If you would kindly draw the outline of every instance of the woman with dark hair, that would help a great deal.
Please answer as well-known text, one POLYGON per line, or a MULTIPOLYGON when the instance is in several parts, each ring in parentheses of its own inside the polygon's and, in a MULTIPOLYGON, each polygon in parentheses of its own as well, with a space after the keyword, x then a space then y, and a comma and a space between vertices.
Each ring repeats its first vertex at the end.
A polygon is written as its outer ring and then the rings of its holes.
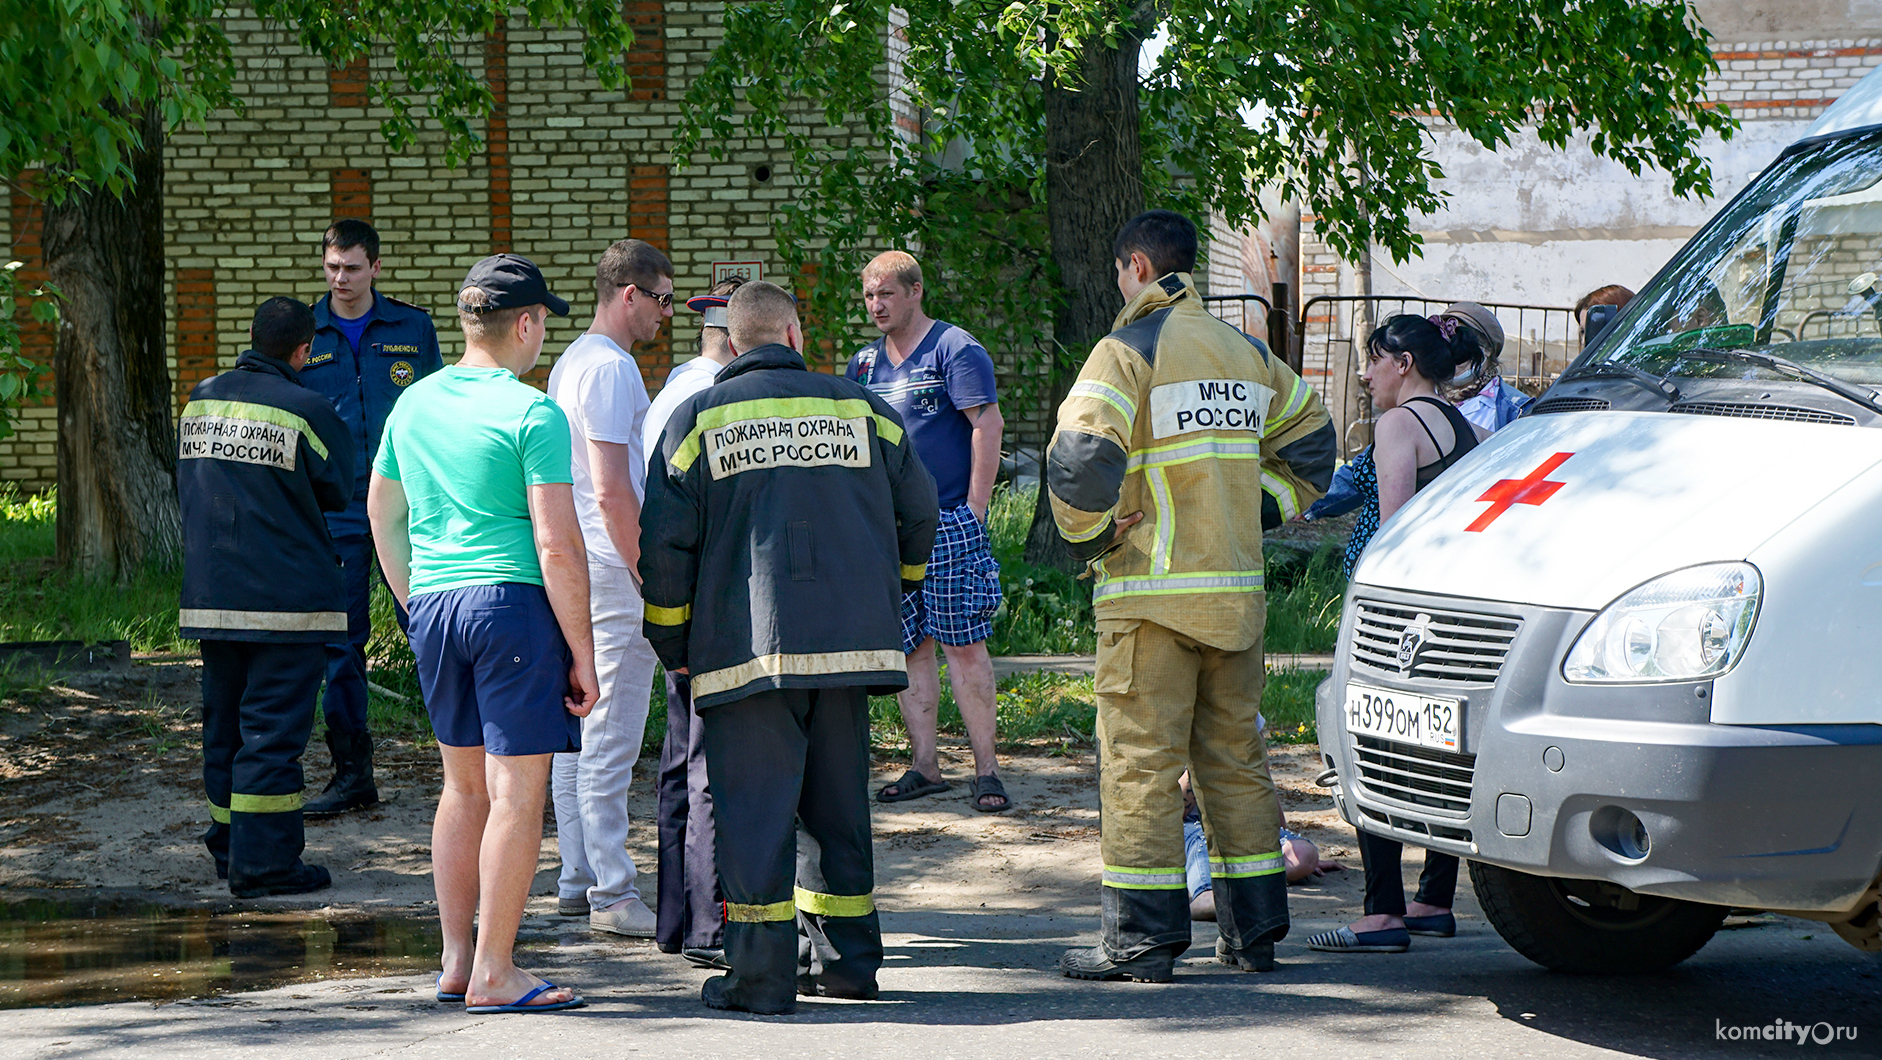
MULTIPOLYGON (((1348 577, 1380 523, 1469 451, 1489 432, 1473 427, 1439 391, 1454 378, 1480 371, 1485 355, 1481 341, 1451 318, 1402 315, 1390 318, 1367 339, 1367 367, 1362 375, 1379 415, 1374 427, 1374 446, 1353 460, 1356 486, 1365 499, 1344 561, 1348 577)), ((1311 936, 1307 943, 1311 949, 1339 952, 1404 952, 1412 933, 1449 938, 1456 931, 1451 906, 1457 881, 1458 859, 1428 850, 1416 897, 1408 906, 1403 894, 1400 842, 1361 831, 1357 835, 1365 873, 1365 916, 1349 926, 1311 936)))

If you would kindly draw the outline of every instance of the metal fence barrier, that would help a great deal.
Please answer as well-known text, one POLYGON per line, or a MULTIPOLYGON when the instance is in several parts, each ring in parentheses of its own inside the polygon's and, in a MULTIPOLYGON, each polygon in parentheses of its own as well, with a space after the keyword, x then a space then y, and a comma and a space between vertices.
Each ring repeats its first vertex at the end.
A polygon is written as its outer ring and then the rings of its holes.
MULTIPOLYGON (((1394 295, 1317 296, 1303 305, 1289 362, 1318 390, 1334 420, 1341 442, 1342 456, 1349 458, 1370 443, 1372 422, 1376 419, 1367 390, 1357 375, 1364 368, 1365 342, 1373 329, 1394 315, 1412 314, 1428 318, 1459 299, 1439 299, 1394 295)), ((1579 333, 1571 307, 1481 303, 1496 315, 1507 336, 1497 367, 1507 383, 1533 395, 1546 389, 1580 351, 1579 333)))

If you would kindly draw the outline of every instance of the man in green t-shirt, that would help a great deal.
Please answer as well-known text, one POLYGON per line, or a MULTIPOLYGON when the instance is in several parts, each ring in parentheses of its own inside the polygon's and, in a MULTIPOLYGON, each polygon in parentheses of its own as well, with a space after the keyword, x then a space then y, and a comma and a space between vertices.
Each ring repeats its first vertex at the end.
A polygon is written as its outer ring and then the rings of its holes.
POLYGON ((567 302, 549 293, 539 270, 525 258, 507 254, 485 258, 470 269, 457 299, 467 352, 459 362, 412 385, 389 417, 374 466, 367 505, 382 570, 390 588, 411 615, 410 635, 426 704, 440 747, 445 781, 433 830, 434 875, 443 939, 439 1000, 463 1000, 471 1013, 573 1008, 583 999, 515 967, 511 952, 539 855, 544 794, 553 753, 579 751, 579 721, 597 700, 586 557, 572 496, 571 437, 565 415, 545 394, 519 381, 538 361, 548 312, 567 315, 567 302))

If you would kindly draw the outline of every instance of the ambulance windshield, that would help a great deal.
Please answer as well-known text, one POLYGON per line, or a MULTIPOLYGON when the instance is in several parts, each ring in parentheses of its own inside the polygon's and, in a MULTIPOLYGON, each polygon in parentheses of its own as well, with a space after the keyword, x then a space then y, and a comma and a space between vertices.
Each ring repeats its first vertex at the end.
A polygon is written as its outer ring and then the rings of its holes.
POLYGON ((1709 226, 1646 288, 1595 352, 1596 358, 1622 362, 1657 376, 1779 378, 1771 372, 1736 360, 1687 356, 1688 351, 1742 349, 1777 356, 1853 383, 1882 385, 1882 134, 1834 141, 1795 152, 1779 161, 1709 226))

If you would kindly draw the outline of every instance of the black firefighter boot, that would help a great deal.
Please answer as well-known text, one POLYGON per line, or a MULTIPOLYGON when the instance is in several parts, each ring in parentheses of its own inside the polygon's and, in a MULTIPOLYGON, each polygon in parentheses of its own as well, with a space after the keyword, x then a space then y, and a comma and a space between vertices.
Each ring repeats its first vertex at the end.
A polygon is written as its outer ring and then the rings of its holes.
POLYGON ((732 968, 729 974, 708 978, 702 986, 701 996, 707 1007, 766 1015, 791 1014, 796 1010, 796 971, 798 955, 798 929, 793 920, 760 923, 734 922, 725 924, 725 958, 732 968))
POLYGON ((332 817, 351 810, 374 806, 379 800, 374 778, 371 734, 367 731, 342 731, 329 728, 326 733, 326 742, 335 764, 335 774, 321 795, 305 804, 303 812, 306 817, 332 817))
POLYGON ((1060 960, 1060 969, 1069 977, 1092 980, 1128 979, 1138 982, 1166 983, 1172 981, 1174 960, 1188 949, 1191 940, 1187 889, 1151 889, 1102 887, 1103 934, 1100 947, 1067 950, 1060 960))
POLYGON ((1216 954, 1220 962, 1238 967, 1243 971, 1268 972, 1275 970, 1274 944, 1285 937, 1290 926, 1284 872, 1277 871, 1254 877, 1217 877, 1211 882, 1215 892, 1219 937, 1216 954))

